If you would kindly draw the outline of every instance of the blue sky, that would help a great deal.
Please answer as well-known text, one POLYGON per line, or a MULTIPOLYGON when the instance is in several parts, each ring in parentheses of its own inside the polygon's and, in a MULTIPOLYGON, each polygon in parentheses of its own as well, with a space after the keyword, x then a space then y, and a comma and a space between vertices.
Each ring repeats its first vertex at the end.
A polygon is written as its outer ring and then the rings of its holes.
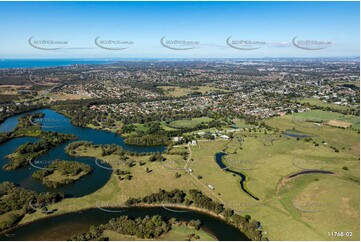
MULTIPOLYGON (((0 58, 160 58, 233 58, 256 57, 359 56, 360 27, 359 22, 359 2, 0 2, 0 58), (161 45, 160 39, 165 36, 165 40, 181 40, 198 42, 192 50, 172 50, 161 45), (109 50, 98 47, 94 41, 99 35, 101 40, 131 41, 126 50, 109 50), (295 47, 292 43, 292 39, 297 36, 297 40, 307 40, 329 42, 325 48, 320 50, 307 50, 295 47), (231 36, 231 40, 262 41, 263 45, 257 45, 258 49, 252 50, 240 50, 226 45, 226 39, 231 36), (63 48, 55 50, 45 50, 32 47, 27 41, 33 36, 33 40, 42 40, 65 41, 64 45, 36 45, 45 48, 56 47, 63 48)), ((120 45, 108 45, 113 48, 120 45)))

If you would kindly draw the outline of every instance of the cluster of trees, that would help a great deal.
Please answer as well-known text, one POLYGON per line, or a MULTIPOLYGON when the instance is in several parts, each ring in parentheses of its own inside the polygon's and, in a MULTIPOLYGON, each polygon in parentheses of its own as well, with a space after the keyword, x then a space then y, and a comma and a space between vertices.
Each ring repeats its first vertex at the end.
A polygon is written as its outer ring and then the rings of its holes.
POLYGON ((106 144, 101 146, 102 150, 102 156, 107 156, 112 154, 115 155, 124 156, 125 152, 120 146, 113 144, 106 144))
POLYGON ((125 138, 125 142, 126 144, 144 146, 152 146, 163 145, 167 145, 169 144, 169 140, 168 136, 163 135, 159 134, 144 134, 141 132, 136 134, 130 135, 125 138))
POLYGON ((76 138, 76 136, 71 134, 63 134, 55 132, 48 132, 42 131, 40 140, 33 143, 28 142, 18 147, 16 151, 8 156, 11 160, 8 164, 4 165, 4 169, 9 170, 13 170, 27 165, 30 160, 44 153, 50 149, 62 143, 76 138))
POLYGON ((195 230, 199 230, 201 228, 201 224, 202 224, 200 220, 190 220, 187 224, 187 226, 194 228, 195 230))
POLYGON ((160 189, 158 193, 153 193, 150 195, 146 196, 142 198, 130 198, 125 202, 126 206, 130 206, 135 205, 141 203, 146 203, 150 204, 155 203, 159 204, 164 203, 174 203, 181 204, 185 201, 184 199, 186 195, 187 194, 183 191, 178 189, 171 190, 173 191, 168 192, 162 189, 160 189))
POLYGON ((65 150, 68 154, 73 155, 75 154, 75 151, 78 147, 83 146, 86 148, 92 146, 93 144, 92 142, 86 141, 75 141, 69 144, 65 147, 65 150))
POLYGON ((162 157, 161 153, 157 152, 155 153, 153 153, 149 158, 149 160, 150 162, 161 161, 163 160, 163 155, 162 157))
POLYGON ((252 240, 262 240, 267 239, 262 236, 262 231, 260 230, 261 226, 260 222, 255 220, 251 220, 251 217, 248 215, 242 216, 237 214, 231 209, 225 209, 222 204, 214 201, 210 198, 205 195, 199 190, 192 189, 192 190, 188 191, 192 201, 191 202, 197 207, 203 208, 213 212, 217 214, 222 214, 225 218, 225 219, 233 224, 249 237, 252 240))
POLYGON ((10 132, 6 132, 0 133, 0 144, 9 140, 13 138, 18 137, 25 136, 30 131, 34 131, 38 130, 41 135, 41 131, 40 126, 35 125, 30 122, 30 118, 32 117, 39 118, 43 117, 45 115, 42 113, 38 113, 36 114, 30 114, 22 116, 18 119, 18 123, 14 130, 10 132))
POLYGON ((192 202, 197 207, 199 207, 215 213, 218 214, 222 213, 224 211, 224 207, 221 203, 213 201, 212 199, 205 195, 200 191, 195 189, 192 189, 188 191, 192 202))
POLYGON ((3 95, 0 95, 0 104, 10 103, 18 99, 19 97, 19 95, 15 94, 16 95, 12 94, 7 94, 3 95))
MULTIPOLYGON (((235 213, 233 209, 224 208, 224 205, 218 202, 214 201, 200 191, 195 189, 191 189, 188 193, 178 189, 175 189, 169 192, 164 190, 160 189, 158 193, 152 193, 151 195, 141 198, 130 198, 124 203, 128 206, 132 206, 136 205, 140 203, 156 204, 169 203, 173 203, 184 204, 188 206, 194 206, 200 208, 205 209, 214 213, 222 215, 227 221, 234 225, 238 228, 244 233, 252 240, 266 240, 267 238, 263 237, 261 229, 261 225, 259 221, 251 220, 251 217, 248 215, 242 216, 235 213)), ((188 226, 199 229, 201 222, 197 220, 188 222, 188 226)))
POLYGON ((12 132, 3 132, 1 133, 0 134, 0 144, 1 144, 11 139, 12 137, 12 132))
POLYGON ((118 218, 113 218, 107 223, 103 225, 97 226, 92 226, 88 232, 71 236, 70 240, 78 241, 95 240, 100 240, 105 230, 110 230, 116 232, 120 234, 134 236, 141 239, 153 239, 157 238, 171 229, 171 225, 166 222, 162 217, 158 215, 151 216, 153 217, 146 216, 143 218, 139 217, 135 219, 130 218, 127 216, 121 216, 118 218))
POLYGON ((35 171, 32 175, 33 178, 41 180, 43 184, 49 187, 55 188, 71 183, 92 172, 93 168, 90 165, 79 162, 74 161, 70 161, 56 160, 44 169, 39 170, 35 171), (55 180, 48 179, 47 177, 56 171, 58 171, 62 177, 55 180))
POLYGON ((60 201, 64 198, 64 195, 60 193, 37 193, 17 186, 13 183, 9 182, 0 183, 0 215, 9 214, 8 219, 0 222, 0 231, 7 229, 15 225, 26 213, 30 213, 34 211, 34 207, 39 209, 45 207, 49 204, 53 204, 60 201), (10 213, 16 211, 18 212, 16 214, 10 213), (32 206, 31 204, 36 204, 32 206))

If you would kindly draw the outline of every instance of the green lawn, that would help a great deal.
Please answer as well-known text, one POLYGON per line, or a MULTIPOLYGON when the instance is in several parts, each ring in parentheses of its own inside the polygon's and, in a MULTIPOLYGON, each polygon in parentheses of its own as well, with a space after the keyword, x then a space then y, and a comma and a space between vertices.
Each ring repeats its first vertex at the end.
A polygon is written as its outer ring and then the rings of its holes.
POLYGON ((195 86, 191 88, 180 87, 176 86, 158 86, 158 88, 162 89, 166 96, 176 97, 185 96, 195 92, 199 92, 203 94, 207 93, 208 92, 216 92, 214 91, 223 92, 229 92, 228 90, 211 87, 205 86, 195 86))
POLYGON ((206 123, 211 121, 214 119, 206 117, 200 117, 202 118, 197 118, 187 119, 177 120, 170 123, 170 126, 177 128, 193 128, 197 125, 202 123, 202 122, 206 123))
POLYGON ((329 103, 327 103, 315 98, 306 98, 298 101, 302 104, 306 103, 310 103, 308 104, 316 106, 321 107, 328 107, 334 109, 343 111, 346 110, 351 109, 351 107, 345 106, 329 103))

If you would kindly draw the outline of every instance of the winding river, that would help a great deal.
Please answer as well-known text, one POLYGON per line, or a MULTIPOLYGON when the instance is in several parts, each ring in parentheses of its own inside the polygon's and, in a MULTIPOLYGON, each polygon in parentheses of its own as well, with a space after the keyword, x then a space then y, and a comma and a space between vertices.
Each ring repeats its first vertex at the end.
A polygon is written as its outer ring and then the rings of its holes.
MULTIPOLYGON (((36 158, 37 166, 45 166, 55 159, 72 160, 87 163, 93 167, 93 172, 88 175, 83 177, 74 183, 66 185, 56 189, 50 188, 43 185, 41 181, 32 178, 32 173, 38 169, 30 165, 13 171, 7 171, 1 168, 0 169, 0 182, 6 181, 10 181, 28 189, 40 192, 52 191, 53 192, 63 192, 66 197, 82 197, 95 191, 103 186, 109 180, 112 170, 102 168, 96 165, 94 158, 76 157, 72 157, 65 153, 64 148, 75 140, 71 140, 57 146, 46 153, 36 158)), ((37 113, 41 112, 46 115, 40 120, 42 130, 71 134, 78 136, 77 140, 85 140, 93 142, 95 144, 115 144, 121 146, 123 149, 134 152, 161 152, 165 150, 165 146, 134 146, 125 144, 123 139, 120 135, 106 131, 73 126, 69 119, 62 115, 50 109, 41 109, 13 116, 5 120, 0 126, 0 132, 10 132, 16 127, 19 117, 29 113, 37 113)), ((0 145, 0 167, 10 161, 3 157, 15 151, 17 147, 27 142, 35 142, 39 138, 25 137, 21 137, 10 140, 0 145)))
POLYGON ((133 218, 140 217, 158 215, 168 218, 174 217, 181 221, 189 221, 193 219, 198 219, 202 221, 202 228, 206 231, 211 234, 219 240, 228 241, 248 241, 249 239, 235 227, 228 224, 224 221, 212 216, 196 211, 191 211, 178 213, 169 211, 159 207, 149 207, 145 208, 139 207, 132 207, 121 213, 105 212, 99 209, 89 209, 79 212, 65 214, 33 222, 16 228, 7 232, 8 237, 4 235, 0 235, 0 240, 66 240, 71 236, 77 233, 87 232, 91 225, 96 225, 103 224, 109 221, 111 218, 126 215, 133 218))
POLYGON ((254 199, 257 200, 259 200, 259 198, 258 198, 253 195, 246 189, 244 184, 246 180, 246 176, 240 172, 234 171, 230 169, 223 163, 222 158, 227 154, 223 152, 218 152, 217 154, 216 152, 215 158, 216 162, 220 168, 228 172, 230 172, 237 175, 241 177, 240 185, 242 190, 254 199))

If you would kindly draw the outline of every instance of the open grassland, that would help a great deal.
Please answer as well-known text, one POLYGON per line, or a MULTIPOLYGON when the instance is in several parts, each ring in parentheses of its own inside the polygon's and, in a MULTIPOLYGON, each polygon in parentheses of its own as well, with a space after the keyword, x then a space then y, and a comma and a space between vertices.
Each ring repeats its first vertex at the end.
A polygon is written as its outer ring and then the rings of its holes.
MULTIPOLYGON (((352 128, 359 130, 360 128, 360 118, 359 116, 349 115, 344 115, 340 113, 318 110, 310 110, 310 111, 299 113, 295 113, 291 115, 283 116, 285 118, 291 118, 293 119, 297 122, 303 121, 316 122, 326 122, 332 120, 347 122, 351 124, 352 124, 352 128)), ((307 125, 311 126, 310 124, 307 125)))
POLYGON ((353 107, 343 106, 341 105, 324 102, 318 99, 314 98, 305 98, 298 101, 302 104, 307 103, 308 103, 313 106, 317 106, 323 108, 331 108, 337 110, 343 111, 351 109, 353 107))
POLYGON ((325 239, 330 240, 359 240, 360 236, 359 231, 359 195, 359 183, 354 181, 348 180, 338 176, 306 175, 308 176, 302 176, 296 179, 293 179, 285 184, 280 193, 282 200, 282 204, 287 211, 292 214, 293 219, 307 225, 312 230, 317 233, 325 239), (332 231, 338 231, 351 232, 353 237, 330 237, 327 233, 332 231))
POLYGON ((161 88, 165 94, 166 96, 175 97, 185 96, 191 94, 195 92, 199 92, 203 94, 213 92, 229 92, 228 90, 211 87, 205 86, 197 86, 190 88, 181 87, 175 86, 158 86, 158 88, 161 88))
POLYGON ((253 128, 256 126, 251 124, 245 123, 247 122, 243 119, 237 119, 239 118, 232 120, 236 127, 239 128, 253 128))
MULTIPOLYGON (((343 120, 346 118, 353 117, 350 115, 344 115, 340 113, 336 112, 327 111, 317 110, 312 110, 305 112, 295 113, 291 115, 286 116, 288 117, 292 117, 296 118, 309 120, 316 121, 326 121, 334 119, 343 120)), ((355 117, 357 116, 352 116, 355 117)))
MULTIPOLYGON (((359 141, 359 134, 355 130, 349 129, 343 129, 321 124, 320 126, 316 126, 312 123, 299 121, 294 121, 294 115, 288 115, 286 116, 278 117, 266 120, 265 122, 266 124, 279 129, 281 131, 290 130, 294 129, 298 131, 311 136, 313 140, 321 146, 323 141, 328 144, 325 146, 329 147, 332 146, 344 151, 358 156, 360 152, 359 141)), ((335 115, 334 113, 330 113, 330 115, 335 115)), ((325 114, 322 112, 321 116, 325 114)))
POLYGON ((196 125, 203 123, 201 122, 205 123, 209 122, 213 120, 212 118, 204 117, 200 117, 202 118, 197 118, 187 119, 177 120, 170 123, 170 126, 176 128, 192 128, 196 127, 196 125))

